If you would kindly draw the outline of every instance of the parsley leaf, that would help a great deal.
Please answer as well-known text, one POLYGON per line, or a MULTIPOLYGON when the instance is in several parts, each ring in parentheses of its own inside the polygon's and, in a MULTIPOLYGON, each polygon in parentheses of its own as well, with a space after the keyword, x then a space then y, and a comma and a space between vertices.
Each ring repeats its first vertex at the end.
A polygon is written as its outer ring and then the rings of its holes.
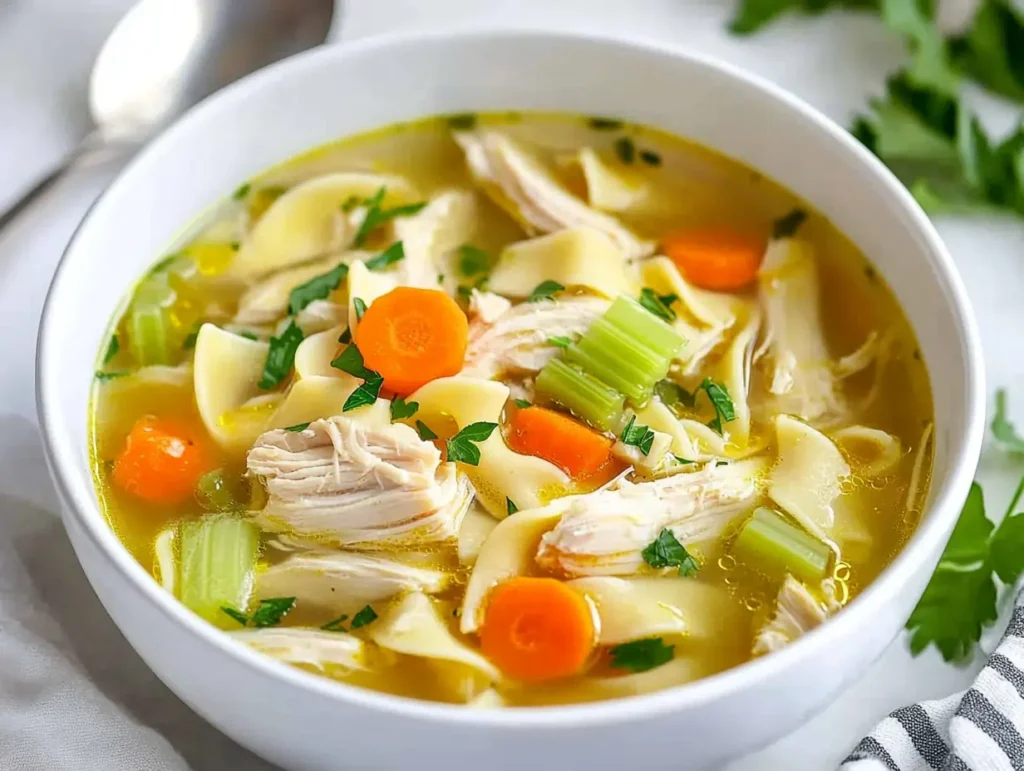
POLYGON ((353 630, 363 627, 376 620, 379 616, 370 605, 366 605, 353 616, 351 626, 353 630))
POLYGON ((639 156, 642 161, 648 165, 655 167, 661 166, 662 160, 661 156, 656 152, 649 150, 643 150, 639 152, 639 156))
POLYGON ((736 416, 734 404, 725 386, 717 383, 706 376, 697 389, 706 393, 714 408, 716 417, 707 425, 722 436, 723 433, 723 423, 734 420, 736 416))
POLYGON ((372 271, 380 271, 395 263, 399 262, 405 258, 403 241, 397 241, 379 254, 365 262, 365 266, 372 271))
POLYGON ((672 660, 674 655, 674 645, 666 645, 661 637, 652 637, 633 641, 615 646, 610 649, 611 659, 610 666, 615 669, 627 669, 635 673, 645 672, 665 664, 672 660))
POLYGON ((757 31, 788 11, 795 11, 807 14, 818 14, 831 8, 859 8, 876 9, 879 0, 741 0, 735 14, 728 27, 729 31, 737 35, 746 35, 757 31))
POLYGON ((346 400, 342 408, 342 412, 347 412, 366 405, 373 404, 378 397, 383 384, 383 378, 378 374, 374 373, 374 376, 364 381, 346 400))
POLYGON ((677 455, 673 454, 672 456, 678 464, 683 465, 691 464, 697 462, 690 459, 683 458, 677 455))
POLYGON ((347 275, 349 269, 347 264, 342 263, 333 269, 315 277, 304 283, 292 289, 289 295, 289 313, 294 315, 316 300, 327 298, 332 291, 336 290, 347 275))
POLYGON ((673 381, 665 379, 656 383, 654 387, 654 392, 660 399, 665 406, 672 407, 676 405, 681 404, 687 407, 693 407, 695 403, 695 394, 691 393, 673 381))
POLYGON ((648 427, 644 425, 635 425, 636 417, 633 414, 621 433, 620 439, 624 444, 637 447, 646 457, 649 453, 655 436, 653 431, 648 427))
POLYGON ((111 338, 103 359, 103 364, 107 364, 119 351, 120 347, 118 336, 115 333, 111 338))
POLYGON ((304 334, 292 318, 289 325, 279 337, 271 337, 269 349, 262 376, 258 384, 261 389, 266 390, 276 387, 280 383, 289 375, 294 363, 295 352, 304 338, 304 334))
POLYGON ((296 600, 295 596, 274 598, 261 599, 259 605, 250 618, 254 626, 262 628, 277 625, 293 607, 296 600))
POLYGON ((996 409, 991 425, 991 431, 996 440, 1008 451, 1018 453, 1024 453, 1024 439, 1018 435, 1014 426, 1006 417, 1006 393, 1004 389, 999 389, 996 393, 996 409))
POLYGON ((652 289, 646 287, 642 289, 639 301, 642 306, 654 315, 667 322, 672 322, 676 317, 675 311, 670 307, 671 303, 679 298, 675 295, 670 294, 662 296, 657 295, 652 289))
POLYGON ((431 441, 437 439, 438 435, 434 432, 424 423, 420 420, 417 420, 415 425, 418 434, 421 439, 425 441, 431 441))
POLYGON ((1013 3, 1002 0, 983 0, 974 15, 966 34, 950 41, 951 56, 958 68, 990 90, 1018 101, 1024 101, 1024 15, 1013 3))
POLYGON ((774 239, 791 238, 805 221, 808 215, 805 210, 797 208, 786 215, 776 220, 773 225, 772 236, 774 239))
POLYGON ((490 255, 485 251, 470 244, 464 244, 459 247, 457 252, 459 260, 458 264, 460 273, 466 277, 472 277, 489 271, 491 267, 492 261, 490 255))
POLYGON ((380 374, 365 367, 362 355, 354 344, 349 344, 331 363, 332 367, 336 368, 364 381, 347 399, 341 411, 346 412, 376 401, 384 381, 380 374))
POLYGON ((602 117, 593 117, 588 120, 588 125, 591 129, 606 131, 623 129, 624 124, 621 120, 612 118, 602 117))
POLYGON ((483 422, 475 422, 462 429, 453 437, 446 441, 447 461, 455 461, 474 466, 478 465, 480 460, 480 451, 476 443, 486 441, 497 427, 497 423, 483 422))
POLYGON ((344 344, 348 344, 352 342, 351 328, 347 327, 341 334, 338 339, 338 342, 344 344))
POLYGON ((251 183, 247 182, 239 186, 232 194, 232 199, 237 201, 246 198, 251 190, 251 183))
POLYGON ((463 113, 448 116, 446 120, 449 127, 455 130, 471 130, 476 126, 477 120, 477 116, 473 113, 463 113))
POLYGON ((291 432, 300 432, 304 430, 309 427, 311 421, 306 421, 308 422, 301 423, 286 427, 284 430, 291 432))
POLYGON ((131 374, 129 371, 120 371, 104 372, 98 371, 94 373, 96 379, 101 382, 105 382, 131 374))
POLYGON ((219 609, 236 621, 242 626, 247 626, 248 622, 248 616, 234 608, 226 606, 223 606, 219 609))
POLYGON ((366 209, 366 214, 357 232, 353 242, 356 247, 362 247, 371 233, 378 227, 396 217, 416 214, 426 206, 426 202, 421 202, 384 209, 381 205, 386 193, 386 187, 381 187, 373 196, 363 201, 363 205, 366 209))
POLYGON ((391 420, 392 422, 399 420, 408 418, 415 414, 419 406, 418 402, 406 402, 403 397, 397 396, 391 402, 390 408, 391 420))
POLYGON ((614 142, 613 147, 616 154, 624 164, 633 164, 636 154, 636 148, 633 140, 628 137, 621 137, 614 142))
POLYGON ((555 293, 565 290, 564 286, 552 280, 547 280, 542 282, 535 287, 527 298, 529 302, 536 302, 546 299, 550 299, 555 293))
POLYGON ((698 571, 700 566, 696 559, 691 555, 668 528, 664 528, 656 539, 641 552, 645 562, 653 568, 659 569, 669 567, 678 567, 678 574, 685 577, 695 575, 698 571))
POLYGON ((348 614, 342 614, 342 615, 320 626, 320 630, 335 632, 348 632, 343 623, 349 619, 348 614))
POLYGON ((560 348, 567 348, 572 344, 572 340, 566 336, 553 336, 546 339, 546 344, 560 348))
POLYGON ((507 515, 510 516, 520 511, 516 505, 510 498, 506 497, 506 503, 507 515))
POLYGON ((198 334, 198 329, 194 329, 188 333, 183 342, 183 349, 188 350, 193 349, 196 345, 198 334))
POLYGON ((531 406, 531 401, 524 399, 515 399, 514 403, 519 409, 523 409, 527 408, 531 406))
POLYGON ((352 302, 357 321, 361 320, 367 309, 367 305, 363 299, 358 297, 354 297, 352 302))

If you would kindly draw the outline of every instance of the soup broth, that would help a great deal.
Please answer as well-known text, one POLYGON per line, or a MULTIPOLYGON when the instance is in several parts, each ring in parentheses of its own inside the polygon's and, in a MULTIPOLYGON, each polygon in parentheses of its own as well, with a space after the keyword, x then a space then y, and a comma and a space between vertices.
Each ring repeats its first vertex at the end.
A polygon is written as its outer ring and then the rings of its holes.
POLYGON ((836 614, 888 564, 914 529, 930 478, 932 407, 928 380, 910 325, 865 256, 808 203, 730 159, 658 130, 608 119, 546 114, 445 116, 392 127, 318 148, 246 182, 198 223, 140 280, 100 354, 91 417, 93 468, 100 501, 113 530, 157 582, 206 620, 267 655, 344 682, 411 697, 483 707, 542 705, 617 698, 683 684, 776 650, 836 614))

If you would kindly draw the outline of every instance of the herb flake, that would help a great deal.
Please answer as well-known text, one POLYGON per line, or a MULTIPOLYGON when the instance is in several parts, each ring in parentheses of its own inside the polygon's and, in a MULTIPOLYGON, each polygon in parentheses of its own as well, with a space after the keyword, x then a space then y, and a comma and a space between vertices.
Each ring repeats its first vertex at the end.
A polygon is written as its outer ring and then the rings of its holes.
POLYGON ((294 364, 295 351, 304 339, 304 334, 293 319, 279 337, 271 337, 269 344, 269 349, 261 378, 258 384, 261 389, 268 390, 277 386, 288 376, 294 364))
POLYGON ((471 130, 476 126, 478 118, 476 114, 472 113, 462 113, 447 116, 446 121, 449 127, 454 130, 471 130))
POLYGON ((332 291, 336 290, 347 276, 349 268, 347 264, 341 262, 338 266, 292 289, 289 296, 289 313, 293 315, 298 313, 314 301, 327 298, 332 291))
POLYGON ((536 302, 547 299, 552 299, 555 293, 565 290, 564 286, 557 282, 552 280, 545 280, 536 286, 532 291, 527 298, 529 302, 536 302))
POLYGON ((446 442, 447 460, 475 466, 479 465, 480 457, 480 451, 476 444, 489 438, 497 427, 497 423, 485 422, 477 422, 469 425, 464 428, 446 442))
POLYGON ((363 205, 366 209, 365 217, 360 225, 353 242, 356 247, 362 247, 368 238, 378 227, 399 216, 408 216, 416 214, 426 206, 426 202, 420 202, 398 206, 386 209, 381 206, 386 193, 386 187, 381 187, 373 196, 364 200, 363 205))
POLYGON ((515 503, 508 497, 506 497, 506 506, 507 516, 510 516, 518 512, 519 510, 515 503))
POLYGON ((719 434, 723 436, 723 423, 733 421, 736 416, 734 404, 724 384, 717 383, 706 376, 697 389, 706 393, 715 411, 715 418, 707 425, 719 434))
POLYGON ((620 436, 620 440, 625 445, 637 447, 645 457, 649 454, 655 435, 653 431, 646 425, 636 425, 636 416, 632 415, 623 430, 620 436))
POLYGON ((656 540, 643 549, 642 556, 646 563, 653 568, 658 569, 673 567, 678 568, 678 575, 685 577, 691 576, 697 573, 700 566, 696 559, 691 555, 668 528, 664 528, 656 540))
POLYGON ((656 294, 652 288, 644 287, 639 298, 639 303, 646 309, 654 315, 663 320, 670 323, 676 318, 676 313, 671 307, 672 303, 678 300, 678 296, 673 294, 665 295, 661 296, 656 294))
POLYGON ((381 253, 366 261, 365 266, 372 271, 381 271, 405 258, 403 241, 397 241, 391 245, 381 253))
POLYGON ((628 137, 621 137, 616 139, 613 145, 613 149, 620 160, 625 164, 630 164, 634 163, 636 155, 636 148, 632 139, 628 137))
POLYGON ((348 632, 344 624, 349 618, 348 614, 342 614, 342 615, 320 626, 321 630, 333 632, 348 632))
POLYGON ((104 365, 110 362, 111 359, 119 352, 120 348, 119 339, 117 334, 113 334, 110 340, 106 351, 104 355, 103 362, 104 365))
POLYGON ((487 252, 471 244, 463 244, 458 249, 458 265, 460 273, 466 277, 472 277, 486 273, 490 270, 492 262, 491 257, 487 252))
POLYGON ((352 618, 351 627, 354 630, 365 626, 377 620, 378 616, 372 607, 368 604, 356 613, 352 618))
POLYGON ((418 410, 419 405, 416 401, 408 402, 401 396, 396 396, 391 402, 390 408, 391 420, 393 422, 412 417, 418 410))
POLYGON ((564 349, 569 347, 572 343, 572 340, 566 336, 553 336, 546 339, 547 344, 556 347, 564 349))
POLYGON ((661 637, 652 637, 633 641, 615 646, 610 649, 611 660, 609 665, 614 669, 624 669, 637 673, 648 671, 663 665, 672 660, 674 656, 674 645, 666 645, 661 637))
POLYGON ((297 433, 303 431, 308 428, 312 421, 306 421, 308 422, 301 423, 286 427, 284 430, 297 433))
POLYGON ((797 208, 773 222, 772 237, 776 239, 791 238, 803 224, 807 218, 807 211, 797 208))
POLYGON ((424 441, 432 441, 438 438, 438 435, 434 432, 421 420, 417 420, 415 424, 418 435, 424 441))
POLYGON ((595 116, 588 119, 588 126, 593 129, 601 131, 612 131, 624 128, 624 122, 618 119, 612 118, 595 116))

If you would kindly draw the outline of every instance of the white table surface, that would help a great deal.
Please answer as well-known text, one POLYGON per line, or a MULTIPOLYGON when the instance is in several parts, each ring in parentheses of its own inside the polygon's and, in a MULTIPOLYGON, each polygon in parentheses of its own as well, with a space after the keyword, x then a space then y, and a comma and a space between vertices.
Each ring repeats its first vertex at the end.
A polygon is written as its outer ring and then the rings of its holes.
MULTIPOLYGON (((754 39, 731 39, 723 30, 733 2, 726 0, 350 0, 332 38, 343 41, 396 29, 513 25, 601 31, 652 38, 718 56, 751 69, 790 89, 841 123, 881 88, 885 73, 900 62, 901 48, 874 20, 833 14, 820 20, 786 20, 754 39)), ((56 520, 57 499, 44 466, 34 403, 34 352, 36 328, 43 298, 58 256, 86 207, 110 178, 111 170, 100 168, 76 174, 0 236, 0 328, 3 339, 0 373, 0 517, 18 516, 33 543, 47 550, 47 559, 73 560, 69 545, 56 520)), ((0 0, 0 204, 9 199, 72 145, 88 126, 85 95, 89 66, 103 39, 131 0, 0 0)), ((729 766, 727 771, 818 771, 834 767, 856 741, 890 710, 907 702, 943 696, 967 686, 979 664, 961 668, 945 665, 933 651, 911 659, 902 635, 857 683, 805 727, 763 751, 729 766)), ((1008 220, 943 221, 938 224, 962 273, 980 320, 989 387, 1006 386, 1019 403, 1024 402, 1024 336, 1018 332, 1024 319, 1024 225, 1008 220)), ((78 590, 72 599, 49 599, 58 626, 73 618, 110 626, 111 657, 120 662, 116 673, 105 672, 102 690, 180 749, 195 770, 264 766, 205 725, 151 676, 114 628, 90 592, 78 590)), ((1022 467, 999 453, 988 451, 980 472, 991 510, 999 512, 1022 467)), ((1005 112, 993 110, 993 121, 1006 120, 1005 112)), ((76 566, 73 574, 82 585, 86 581, 76 566)))

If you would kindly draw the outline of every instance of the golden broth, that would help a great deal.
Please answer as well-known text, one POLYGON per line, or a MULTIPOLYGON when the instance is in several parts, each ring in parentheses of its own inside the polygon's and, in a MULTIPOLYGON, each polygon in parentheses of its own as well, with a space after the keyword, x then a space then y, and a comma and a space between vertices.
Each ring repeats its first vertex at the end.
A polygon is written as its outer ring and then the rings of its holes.
MULTIPOLYGON (((899 438, 904 452, 895 471, 882 478, 861 477, 855 465, 842 493, 856 500, 857 514, 872 537, 870 548, 844 553, 835 568, 840 601, 854 596, 891 561, 917 524, 917 502, 907 502, 913 468, 923 432, 933 417, 929 383, 912 333, 890 292, 863 255, 824 218, 811 210, 798 235, 816 250, 825 338, 834 358, 853 352, 873 330, 890 330, 892 355, 878 384, 866 373, 845 380, 842 391, 853 403, 865 398, 873 386, 881 394, 856 419, 899 438)), ((691 227, 721 226, 767 239, 778 216, 804 203, 770 180, 726 158, 657 130, 629 125, 616 130, 597 130, 582 118, 545 114, 492 114, 477 120, 543 149, 549 164, 561 170, 564 185, 578 193, 585 182, 566 158, 585 145, 610 152, 614 142, 627 135, 637 148, 658 153, 660 165, 636 162, 631 169, 650 185, 649 203, 621 214, 621 221, 642 237, 657 239, 668 232, 691 227)), ((173 363, 180 369, 97 380, 91 418, 93 469, 103 508, 110 524, 136 559, 156 576, 153 540, 171 523, 202 517, 206 511, 198 498, 176 506, 151 505, 120 490, 110 481, 113 461, 134 421, 147 413, 177 420, 202 436, 205 431, 197 411, 188 364, 192 356, 185 333, 196 321, 196 308, 209 310, 211 298, 221 306, 213 321, 225 322, 231 317, 243 287, 217 278, 230 259, 237 208, 230 201, 193 228, 183 242, 186 254, 200 265, 197 273, 185 280, 195 302, 181 313, 181 349, 173 363)), ((731 667, 749 658, 755 628, 770 615, 779 581, 740 564, 728 552, 728 538, 712 549, 696 550, 703 567, 693 580, 727 588, 732 604, 729 623, 712 646, 682 636, 666 640, 677 645, 673 664, 629 679, 608 677, 607 651, 598 652, 591 676, 534 687, 512 684, 497 687, 506 703, 514 705, 556 704, 616 697, 681 683, 731 667)), ((328 172, 359 170, 402 175, 413 182, 425 199, 446 188, 474 186, 446 120, 432 119, 389 128, 324 146, 272 169, 249 182, 254 192, 249 209, 255 215, 272 203, 275 191, 328 172)), ((340 679, 377 690, 440 701, 464 701, 473 687, 464 672, 417 657, 398 655, 395 665, 375 673, 334 674, 340 679)), ((458 606, 470 571, 459 565, 453 546, 438 546, 423 559, 453 573, 452 586, 439 595, 452 634, 475 648, 476 638, 459 634, 458 606)), ((475 245, 491 253, 525 236, 514 221, 481 195, 480 218, 475 245)), ((320 626, 339 614, 313 612, 300 602, 282 621, 283 626, 320 626)), ((216 453, 214 461, 244 488, 245 453, 216 453)), ((108 372, 133 371, 137 364, 124 345, 101 366, 108 372)), ((272 564, 287 555, 264 536, 263 561, 272 564)), ((771 439, 772 427, 755 421, 751 434, 771 439)), ((440 283, 454 293, 455 276, 449 275, 440 283)), ((931 462, 929 453, 923 462, 924 488, 931 462)), ((117 326, 119 339, 127 339, 124 319, 117 326)), ((222 627, 238 628, 226 615, 222 627)))

